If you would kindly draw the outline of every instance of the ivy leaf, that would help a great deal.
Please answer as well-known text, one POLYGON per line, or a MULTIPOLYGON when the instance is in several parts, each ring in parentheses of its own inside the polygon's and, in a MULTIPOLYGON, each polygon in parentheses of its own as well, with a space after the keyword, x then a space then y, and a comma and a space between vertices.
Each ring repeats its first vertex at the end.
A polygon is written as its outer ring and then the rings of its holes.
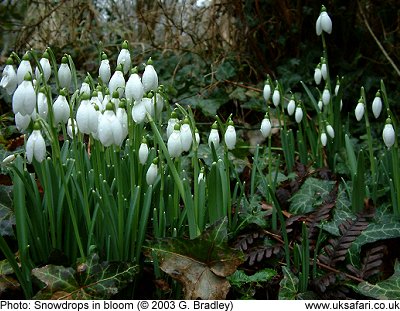
POLYGON ((396 238, 400 238, 400 223, 396 222, 395 223, 375 224, 371 223, 352 244, 349 250, 350 262, 357 262, 359 259, 359 254, 363 245, 377 241, 387 239, 396 238))
POLYGON ((240 251, 227 247, 227 221, 226 216, 222 221, 218 222, 207 230, 200 236, 192 240, 177 238, 160 239, 148 247, 147 256, 156 255, 160 264, 160 268, 166 273, 183 284, 185 296, 185 299, 201 299, 205 300, 224 299, 229 291, 230 285, 226 277, 234 273, 239 265, 245 261, 243 255, 240 251))
POLYGON ((132 282, 134 276, 137 271, 137 267, 127 263, 113 262, 110 263, 106 262, 99 263, 99 258, 97 254, 93 254, 88 257, 86 262, 79 263, 76 269, 69 267, 51 265, 47 265, 43 267, 33 269, 32 274, 46 285, 37 293, 34 299, 76 299, 80 300, 89 299, 108 299, 117 293, 121 288, 125 287, 127 283, 132 282))
POLYGON ((279 299, 282 300, 295 300, 298 292, 298 285, 299 281, 298 279, 287 267, 283 266, 282 269, 284 277, 283 278, 280 282, 279 299))
POLYGON ((290 199, 291 204, 290 205, 289 211, 294 214, 305 214, 314 211, 316 206, 321 205, 326 196, 330 193, 335 183, 334 181, 324 180, 316 179, 318 178, 309 177, 304 183, 301 187, 299 191, 294 194, 290 199))
POLYGON ((236 70, 234 66, 228 61, 229 62, 224 62, 220 65, 218 67, 216 71, 216 76, 215 74, 216 79, 221 81, 224 80, 229 79, 235 76, 236 74, 236 70))
POLYGON ((259 271, 254 274, 249 276, 244 272, 241 270, 234 271, 236 272, 227 278, 233 286, 240 287, 244 285, 254 283, 258 284, 260 283, 267 282, 273 278, 277 273, 275 270, 271 269, 264 269, 260 271, 259 271))
POLYGON ((11 195, 12 187, 8 186, 0 186, 0 235, 14 237, 13 227, 15 224, 15 216, 13 210, 11 209, 12 203, 11 195))
POLYGON ((385 280, 376 284, 371 284, 367 282, 363 282, 359 284, 356 288, 357 292, 369 297, 382 300, 398 299, 400 296, 400 266, 399 262, 396 262, 394 268, 394 273, 392 276, 385 280))
POLYGON ((14 273, 13 269, 7 259, 4 260, 0 261, 0 298, 1 300, 3 296, 3 299, 7 297, 7 293, 8 294, 11 292, 20 291, 20 285, 18 282, 12 275, 14 273))

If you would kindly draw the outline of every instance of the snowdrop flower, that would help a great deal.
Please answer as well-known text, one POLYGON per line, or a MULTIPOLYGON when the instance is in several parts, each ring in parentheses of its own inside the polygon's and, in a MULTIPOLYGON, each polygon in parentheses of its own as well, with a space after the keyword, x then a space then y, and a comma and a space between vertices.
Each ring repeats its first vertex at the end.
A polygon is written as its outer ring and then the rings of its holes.
POLYGON ((106 106, 106 109, 103 114, 99 116, 98 132, 98 136, 100 141, 103 145, 103 146, 108 147, 112 145, 121 146, 123 139, 123 130, 121 124, 117 118, 113 110, 113 105, 110 101, 106 106))
POLYGON ((155 158, 152 163, 149 167, 146 174, 146 181, 148 185, 153 185, 155 182, 157 178, 158 174, 158 158, 155 158))
POLYGON ((112 76, 109 82, 109 90, 110 94, 113 94, 114 91, 118 91, 119 95, 119 97, 122 97, 124 94, 125 84, 125 80, 122 71, 122 66, 121 64, 117 66, 116 70, 112 76))
POLYGON ((90 101, 90 102, 93 106, 97 106, 99 110, 104 110, 103 107, 102 103, 99 98, 98 93, 97 91, 94 91, 91 96, 90 101))
POLYGON ((2 160, 2 162, 3 164, 7 164, 11 163, 16 159, 16 155, 15 154, 11 154, 9 155, 2 160))
POLYGON ((124 140, 127 137, 128 133, 128 116, 125 107, 126 107, 125 103, 126 99, 122 99, 119 105, 119 106, 116 111, 116 116, 120 123, 122 127, 122 134, 124 140))
POLYGON ((329 90, 327 86, 326 85, 324 91, 323 89, 322 97, 322 101, 325 106, 329 104, 330 100, 330 94, 329 90))
POLYGON ((302 121, 303 115, 303 111, 300 104, 298 105, 297 106, 295 112, 295 119, 297 123, 300 123, 302 121))
POLYGON ((31 79, 32 79, 31 74, 27 73, 23 82, 19 84, 16 90, 13 95, 12 102, 12 106, 14 114, 19 113, 23 116, 32 114, 36 106, 36 99, 37 101, 36 95, 31 79))
POLYGON ((341 98, 340 103, 340 111, 342 111, 343 105, 343 101, 341 98))
POLYGON ((379 117, 382 110, 382 102, 379 90, 378 92, 377 92, 372 104, 372 110, 374 115, 376 119, 379 117))
POLYGON ((78 133, 78 129, 76 125, 76 121, 74 119, 70 118, 69 117, 67 124, 67 132, 68 136, 72 139, 74 138, 74 132, 76 136, 78 133))
POLYGON ((177 112, 176 114, 175 110, 171 112, 171 115, 168 121, 167 130, 166 128, 167 135, 167 139, 171 135, 174 129, 175 124, 179 121, 177 117, 177 112))
POLYGON ((62 89, 59 94, 59 95, 53 104, 53 111, 55 125, 56 124, 62 123, 66 124, 70 116, 70 107, 68 102, 66 98, 66 90, 62 89))
POLYGON ((186 117, 183 121, 183 123, 180 128, 181 140, 182 148, 185 152, 189 151, 192 144, 193 138, 192 132, 189 123, 189 119, 186 117))
POLYGON ((26 156, 28 163, 32 163, 34 157, 36 161, 41 162, 44 160, 46 153, 46 147, 44 139, 42 136, 40 129, 40 125, 38 122, 34 122, 33 130, 27 141, 26 146, 26 156))
POLYGON ((289 116, 293 115, 294 112, 296 107, 295 100, 295 99, 294 95, 292 95, 290 100, 287 106, 287 111, 289 116))
POLYGON ((94 107, 90 101, 88 94, 82 94, 81 101, 76 113, 76 122, 80 132, 86 134, 90 134, 97 131, 98 125, 98 116, 96 111, 94 107))
MULTIPOLYGON (((44 83, 45 81, 46 83, 49 79, 51 75, 51 66, 49 60, 49 55, 47 51, 47 50, 43 53, 42 57, 39 62, 42 68, 43 72, 44 83)), ((40 67, 36 67, 35 72, 36 79, 38 80, 41 78, 41 74, 39 68, 40 67)))
POLYGON ((321 96, 317 104, 320 111, 322 111, 323 107, 322 97, 321 96))
MULTIPOLYGON (((155 114, 155 109, 153 99, 151 98, 146 97, 141 99, 142 104, 143 102, 146 112, 150 114, 149 115, 153 118, 155 114)), ((151 97, 152 95, 150 92, 149 95, 151 97)))
POLYGON ((335 133, 333 128, 328 122, 326 126, 326 131, 328 134, 332 139, 335 137, 335 133))
POLYGON ((33 73, 32 66, 31 67, 29 54, 27 51, 23 57, 20 64, 19 65, 17 71, 17 78, 18 84, 21 84, 24 80, 27 73, 29 73, 32 77, 33 73))
POLYGON ((164 107, 164 99, 161 94, 157 93, 153 97, 153 105, 155 108, 155 116, 158 117, 160 116, 164 107), (155 100, 155 104, 154 102, 155 100))
POLYGON ((316 84, 318 85, 320 84, 322 79, 321 64, 319 63, 315 69, 314 74, 314 79, 316 84))
POLYGON ((12 58, 8 58, 6 62, 6 66, 4 68, 2 73, 2 77, 0 82, 0 86, 6 89, 7 94, 12 95, 16 89, 18 84, 17 75, 13 66, 13 62, 12 58))
POLYGON ((110 101, 112 102, 114 107, 113 109, 116 110, 119 106, 120 102, 119 95, 118 91, 114 91, 112 94, 112 97, 110 101))
POLYGON ((111 96, 108 88, 106 88, 104 92, 103 99, 101 100, 99 95, 99 101, 100 99, 102 103, 101 107, 102 105, 101 111, 104 111, 106 107, 106 105, 110 102, 112 98, 111 96))
POLYGON ((144 103, 142 100, 138 102, 135 101, 134 106, 133 104, 131 115, 132 113, 132 119, 138 124, 142 124, 144 121, 146 117, 146 108, 144 103))
POLYGON ((362 98, 359 99, 361 100, 359 100, 357 105, 355 109, 355 114, 357 121, 360 121, 362 118, 364 114, 365 106, 364 108, 364 103, 362 98))
POLYGON ((337 96, 340 88, 340 81, 339 77, 337 77, 336 82, 335 88, 334 93, 335 91, 335 96, 337 96))
POLYGON ((179 157, 183 151, 181 138, 180 125, 179 123, 176 123, 173 131, 169 137, 167 142, 167 146, 168 150, 170 156, 174 158, 179 157))
POLYGON ((204 169, 204 167, 202 167, 198 176, 198 183, 199 185, 201 181, 205 182, 204 169))
POLYGON ((270 79, 268 79, 265 84, 263 90, 263 95, 265 102, 269 102, 268 101, 271 95, 271 86, 269 80, 270 79))
POLYGON ((144 87, 144 91, 147 92, 151 90, 156 91, 158 87, 158 76, 152 64, 152 61, 150 57, 143 73, 142 78, 142 82, 144 87))
POLYGON ((322 77, 325 81, 327 80, 328 72, 326 61, 324 58, 321 58, 321 73, 322 77))
POLYGON ((269 117, 267 112, 263 120, 262 121, 260 130, 262 134, 263 137, 266 138, 270 136, 272 132, 272 126, 269 117))
POLYGON ((324 31, 328 33, 329 34, 331 34, 332 30, 332 22, 328 14, 327 14, 325 6, 322 6, 320 15, 319 16, 316 22, 316 33, 318 36, 322 34, 322 31, 324 31))
POLYGON ((147 161, 149 153, 149 150, 146 139, 144 137, 138 151, 139 162, 143 165, 145 165, 147 161))
POLYGON ((198 130, 196 127, 195 132, 195 140, 198 146, 200 143, 200 135, 198 130))
POLYGON ((31 121, 31 116, 27 114, 28 115, 22 116, 19 112, 15 114, 15 123, 17 128, 19 132, 21 132, 25 131, 28 127, 31 121))
POLYGON ((61 62, 58 72, 58 74, 59 84, 60 88, 66 88, 68 91, 71 83, 72 75, 70 68, 68 64, 68 60, 67 56, 63 56, 61 62))
POLYGON ((273 93, 272 100, 275 107, 277 107, 279 105, 280 101, 280 94, 279 90, 278 85, 277 85, 273 93))
POLYGON ((390 118, 389 117, 386 121, 385 127, 384 127, 382 135, 384 142, 387 147, 387 148, 391 148, 394 145, 395 141, 395 132, 390 118))
POLYGON ((131 70, 131 74, 126 84, 125 91, 125 95, 127 99, 132 100, 139 102, 143 97, 144 93, 144 88, 140 78, 138 74, 137 73, 137 67, 136 67, 131 70))
POLYGON ((219 145, 220 141, 220 139, 218 131, 218 126, 216 120, 213 124, 209 135, 208 142, 209 147, 211 148, 212 144, 214 144, 214 148, 217 149, 219 145))
POLYGON ((80 94, 85 94, 90 95, 91 93, 90 84, 89 86, 89 81, 90 81, 88 77, 87 76, 81 86, 80 90, 80 94))
POLYGON ((327 144, 327 136, 325 132, 322 132, 320 138, 322 146, 324 146, 324 148, 327 144))
POLYGON ((34 121, 36 120, 39 115, 41 119, 47 120, 48 112, 48 102, 47 97, 45 93, 46 92, 45 87, 42 87, 37 95, 37 110, 35 106, 35 109, 31 116, 34 121))
POLYGON ((99 69, 99 76, 104 84, 108 84, 111 76, 111 70, 110 66, 109 61, 106 54, 103 51, 101 59, 102 58, 99 69))
POLYGON ((130 53, 128 49, 128 42, 125 40, 122 44, 122 48, 118 56, 117 61, 117 66, 120 65, 122 65, 124 74, 126 74, 129 70, 131 66, 131 60, 130 53))
POLYGON ((225 143, 228 149, 229 150, 233 150, 235 147, 237 138, 235 129, 233 125, 234 125, 233 121, 230 119, 229 118, 228 125, 224 137, 225 143))

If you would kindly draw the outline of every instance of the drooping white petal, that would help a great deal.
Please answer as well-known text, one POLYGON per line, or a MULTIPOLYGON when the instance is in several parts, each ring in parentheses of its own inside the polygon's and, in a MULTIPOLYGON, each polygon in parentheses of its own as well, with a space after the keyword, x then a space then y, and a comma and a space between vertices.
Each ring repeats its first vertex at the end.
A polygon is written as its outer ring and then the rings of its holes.
POLYGON ((33 74, 33 72, 32 67, 29 60, 25 60, 23 59, 19 65, 17 71, 17 78, 18 84, 20 84, 24 81, 25 75, 29 72, 32 76, 33 74))
POLYGON ((18 112, 23 116, 32 114, 35 108, 37 99, 36 94, 31 81, 25 80, 20 84, 19 84, 16 90, 13 95, 12 101, 12 105, 14 114, 18 112))
POLYGON ((321 83, 322 77, 321 69, 318 66, 316 69, 315 67, 314 75, 314 79, 316 84, 319 85, 321 83))
POLYGON ((278 89, 275 89, 273 93, 272 100, 275 107, 277 107, 279 105, 280 101, 280 93, 278 89))
POLYGON ((85 134, 90 134, 93 132, 97 132, 98 122, 97 117, 97 113, 94 107, 90 102, 90 100, 86 99, 81 101, 80 105, 77 110, 76 117, 76 122, 80 132, 81 132, 85 134))
POLYGON ((53 105, 53 109, 54 119, 55 124, 62 123, 66 124, 70 116, 70 109, 69 104, 65 96, 60 94, 55 101, 53 105))
POLYGON ((233 150, 235 147, 237 138, 235 129, 233 125, 228 125, 228 126, 224 135, 224 137, 225 143, 228 149, 229 150, 233 150))
POLYGON ((388 123, 385 126, 382 134, 384 142, 387 147, 387 148, 391 148, 394 145, 395 141, 395 132, 392 124, 388 123))
POLYGON ((167 132, 167 138, 169 138, 169 137, 172 133, 174 129, 175 124, 179 121, 178 120, 177 118, 170 118, 168 121, 166 132, 167 132))
POLYGON ((295 119, 297 123, 300 123, 302 120, 303 116, 303 112, 302 108, 298 106, 297 108, 296 106, 295 115, 295 119))
POLYGON ((132 118, 135 122, 139 124, 143 123, 146 117, 146 108, 143 102, 141 101, 139 102, 135 102, 134 106, 132 108, 132 118))
POLYGON ((2 78, 0 82, 0 86, 6 89, 7 93, 10 95, 12 95, 16 89, 18 84, 17 76, 13 66, 11 65, 6 65, 4 68, 2 75, 2 78))
POLYGON ((329 34, 331 34, 332 30, 332 22, 327 12, 322 12, 320 16, 321 16, 321 20, 320 21, 322 30, 329 34))
POLYGON ((377 119, 379 117, 382 110, 382 101, 380 97, 378 96, 376 96, 373 101, 372 106, 372 110, 375 118, 377 119))
POLYGON ((144 92, 144 88, 140 78, 138 74, 134 73, 135 74, 131 74, 126 84, 125 93, 126 98, 128 99, 132 99, 135 101, 139 102, 143 97, 144 92))
POLYGON ((326 127, 326 131, 331 138, 333 139, 335 137, 335 133, 333 128, 329 123, 326 127))
POLYGON ((260 129, 261 132, 263 137, 266 138, 270 136, 272 131, 272 128, 270 120, 268 118, 264 118, 262 121, 260 129))
POLYGON ((146 181, 148 185, 153 185, 157 178, 158 174, 158 168, 156 164, 152 163, 149 167, 146 174, 146 181))
POLYGON ((291 99, 288 104, 287 109, 287 111, 289 116, 293 115, 294 112, 296 107, 295 100, 293 99, 291 99))
POLYGON ((271 95, 271 87, 269 83, 267 83, 264 85, 263 92, 263 96, 265 101, 268 102, 269 99, 271 95))
POLYGON ((191 129, 189 124, 185 123, 183 123, 180 129, 182 149, 186 152, 189 151, 192 144, 193 138, 191 129))
POLYGON ((218 148, 220 141, 220 139, 219 134, 217 129, 212 128, 209 135, 208 142, 209 147, 211 148, 211 144, 213 143, 216 150, 218 148))
POLYGON ((127 137, 128 133, 128 116, 126 110, 123 108, 119 107, 116 111, 116 116, 120 123, 122 128, 122 140, 123 140, 127 137))
POLYGON ((139 161, 142 165, 145 165, 147 161, 149 153, 149 149, 147 144, 145 143, 141 143, 138 153, 139 161))
POLYGON ((120 98, 124 95, 125 89, 125 80, 122 72, 118 70, 116 70, 112 76, 109 82, 109 88, 110 94, 113 94, 114 91, 118 91, 120 98))
POLYGON ((117 61, 117 65, 121 64, 123 67, 123 71, 125 75, 129 70, 131 66, 131 60, 130 53, 128 49, 122 48, 118 56, 117 61))
POLYGON ((72 78, 72 76, 71 71, 67 63, 61 63, 58 72, 58 76, 60 88, 65 88, 68 90, 70 86, 72 78))
POLYGON ((322 77, 326 82, 328 73, 327 69, 327 66, 325 62, 323 62, 321 66, 321 73, 322 77))
POLYGON ((327 144, 327 136, 325 132, 322 132, 320 139, 321 139, 321 144, 325 147, 327 144))
MULTIPOLYGON (((49 79, 51 75, 51 66, 48 58, 41 58, 39 62, 43 70, 44 78, 44 79, 46 83, 49 79)), ((39 80, 40 76, 40 71, 38 67, 36 67, 35 72, 36 79, 39 80)))
POLYGON ((99 75, 101 79, 104 84, 108 84, 111 76, 111 70, 110 66, 109 61, 108 59, 103 59, 101 62, 99 69, 99 75))
POLYGON ((72 139, 74 138, 74 134, 75 132, 75 136, 79 131, 76 122, 76 121, 70 118, 69 117, 67 124, 67 132, 68 136, 72 139))
POLYGON ((183 150, 182 147, 181 137, 180 130, 178 129, 174 129, 174 130, 170 136, 169 137, 167 143, 168 151, 171 157, 175 158, 180 156, 183 150))
POLYGON ((142 78, 143 88, 144 86, 144 91, 147 92, 151 90, 156 91, 158 87, 158 77, 157 73, 154 68, 153 65, 149 64, 151 65, 146 65, 142 78))
POLYGON ((44 160, 46 153, 46 148, 44 139, 41 134, 40 130, 33 130, 33 131, 29 137, 26 144, 26 156, 28 163, 31 163, 34 157, 38 162, 42 162, 44 160))
POLYGON ((330 96, 331 98, 329 90, 326 88, 325 88, 322 94, 322 101, 324 105, 328 105, 330 101, 330 96))
POLYGON ((357 121, 360 121, 362 118, 364 114, 364 104, 361 102, 359 102, 356 107, 355 110, 355 114, 357 121))
POLYGON ((19 112, 15 114, 15 123, 17 128, 19 132, 21 132, 25 131, 28 127, 30 123, 31 119, 31 116, 29 115, 22 116, 19 112))

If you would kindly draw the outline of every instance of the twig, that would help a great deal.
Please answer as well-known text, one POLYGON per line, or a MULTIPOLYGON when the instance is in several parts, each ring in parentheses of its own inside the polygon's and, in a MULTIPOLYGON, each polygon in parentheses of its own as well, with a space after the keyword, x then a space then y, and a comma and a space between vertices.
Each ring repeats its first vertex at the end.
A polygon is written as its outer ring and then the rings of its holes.
POLYGON ((391 58, 388 54, 385 49, 382 45, 378 39, 375 35, 371 28, 365 15, 361 5, 359 1, 357 1, 361 15, 362 15, 363 21, 365 24, 368 30, 378 46, 386 58, 392 66, 398 75, 400 76, 400 71, 399 69, 391 58))

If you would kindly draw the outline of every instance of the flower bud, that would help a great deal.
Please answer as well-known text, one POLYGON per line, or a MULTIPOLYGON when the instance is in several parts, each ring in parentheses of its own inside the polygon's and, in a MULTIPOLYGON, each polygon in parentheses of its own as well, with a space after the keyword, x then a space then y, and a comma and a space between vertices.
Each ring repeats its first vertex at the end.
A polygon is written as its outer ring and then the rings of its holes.
POLYGON ((25 131, 28 127, 31 121, 31 116, 27 114, 28 115, 22 116, 19 112, 15 114, 15 125, 19 132, 21 132, 25 131))
POLYGON ((125 80, 122 71, 122 65, 118 65, 116 69, 109 82, 109 88, 110 94, 113 94, 114 91, 118 91, 119 95, 119 97, 122 97, 124 95, 125 85, 125 80))
POLYGON ((229 150, 233 150, 235 147, 237 138, 235 129, 233 125, 233 121, 231 120, 228 121, 228 126, 225 133, 224 137, 225 143, 228 149, 229 150))
POLYGON ((131 60, 130 53, 128 49, 128 42, 125 40, 122 45, 122 48, 118 56, 117 61, 117 66, 120 65, 124 66, 123 67, 123 73, 126 74, 129 70, 131 66, 131 60))
POLYGON ((211 148, 212 144, 214 144, 214 148, 217 149, 219 145, 220 141, 220 139, 218 131, 218 126, 216 121, 215 121, 212 126, 212 128, 209 135, 208 142, 209 147, 211 148))
POLYGON ((59 95, 53 104, 53 110, 54 120, 55 124, 63 123, 66 124, 70 115, 70 109, 69 104, 66 98, 66 93, 64 89, 60 91, 59 95))
POLYGON ((315 69, 314 74, 314 79, 316 84, 319 85, 321 83, 322 77, 321 66, 319 63, 315 69))
POLYGON ((33 85, 31 81, 32 77, 29 73, 27 73, 23 82, 19 84, 13 95, 12 102, 12 107, 14 114, 19 113, 23 116, 32 114, 36 106, 36 102, 37 98, 33 85))
POLYGON ((355 114, 357 121, 360 121, 363 117, 365 108, 364 105, 363 99, 361 98, 358 103, 355 109, 355 114))
POLYGON ((300 123, 302 121, 303 115, 303 111, 301 107, 301 105, 299 105, 296 107, 295 114, 295 119, 297 123, 300 123))
POLYGON ((175 111, 172 111, 170 118, 168 121, 167 130, 166 129, 167 135, 167 139, 172 134, 175 125, 178 121, 177 115, 175 111))
POLYGON ((71 83, 72 77, 72 76, 70 68, 68 65, 68 60, 67 56, 63 56, 62 59, 58 72, 59 86, 61 88, 66 88, 68 91, 71 83))
POLYGON ((287 111, 289 116, 293 115, 294 112, 296 107, 294 95, 293 94, 287 106, 287 111))
MULTIPOLYGON (((51 66, 49 60, 49 56, 47 51, 45 51, 42 56, 42 57, 39 62, 42 68, 44 76, 44 80, 46 83, 49 79, 51 75, 51 66)), ((38 67, 36 67, 35 72, 36 79, 39 80, 40 78, 40 71, 38 67)))
POLYGON ((272 128, 271 123, 269 119, 268 115, 267 113, 262 121, 260 129, 261 132, 263 137, 266 138, 270 136, 272 132, 272 128))
POLYGON ((157 178, 158 174, 158 165, 157 167, 158 158, 154 159, 152 164, 149 167, 146 174, 146 181, 148 185, 153 185, 155 182, 157 178))
POLYGON ((132 71, 132 72, 126 84, 125 93, 126 98, 129 99, 139 102, 143 97, 144 93, 144 88, 140 78, 135 67, 132 71))
POLYGON ((182 146, 181 138, 180 125, 179 123, 176 123, 173 131, 169 137, 167 143, 167 145, 168 151, 171 157, 175 158, 180 156, 183 151, 182 146))
POLYGON ((376 119, 379 117, 382 110, 382 101, 380 96, 380 92, 379 91, 377 92, 372 104, 372 110, 374 115, 376 119))
POLYGON ((325 132, 322 132, 321 135, 320 140, 321 138, 321 144, 325 147, 327 144, 327 136, 325 132))
POLYGON ((395 133, 392 123, 391 125, 391 120, 388 118, 384 127, 382 135, 384 142, 387 147, 387 148, 391 148, 394 145, 395 141, 395 133))
POLYGON ((31 77, 33 74, 32 65, 31 67, 29 54, 27 51, 23 57, 17 69, 17 78, 18 84, 21 84, 25 79, 26 74, 27 74, 28 72, 31 77))
POLYGON ((189 151, 192 144, 193 138, 188 118, 186 117, 183 121, 183 123, 180 128, 181 142, 183 151, 189 151))
POLYGON ((325 106, 329 104, 330 100, 330 94, 329 90, 326 85, 324 91, 323 89, 322 97, 322 101, 325 106))
POLYGON ((278 85, 277 85, 273 93, 272 100, 275 107, 277 107, 279 105, 280 101, 280 94, 279 90, 278 85))
POLYGON ((5 66, 2 73, 2 78, 0 82, 0 86, 6 89, 7 93, 10 95, 12 95, 16 89, 18 84, 17 75, 13 66, 13 62, 12 58, 8 58, 5 66))
POLYGON ((151 58, 150 58, 146 66, 142 77, 142 81, 145 93, 146 92, 153 90, 151 91, 156 91, 158 87, 158 77, 157 73, 153 67, 151 58))
POLYGON ((263 91, 263 96, 265 101, 268 102, 269 99, 271 95, 271 88, 269 80, 267 80, 264 86, 263 91))
POLYGON ((101 79, 104 84, 108 84, 111 76, 111 70, 110 66, 109 61, 106 54, 104 53, 102 53, 102 58, 101 63, 99 69, 99 75, 101 79))
POLYGON ((335 133, 333 127, 329 124, 327 124, 326 127, 326 131, 331 138, 333 139, 335 137, 335 133))
POLYGON ((142 141, 142 142, 139 148, 138 157, 139 155, 139 162, 143 165, 145 165, 147 161, 149 153, 149 150, 146 139, 144 137, 142 141))

